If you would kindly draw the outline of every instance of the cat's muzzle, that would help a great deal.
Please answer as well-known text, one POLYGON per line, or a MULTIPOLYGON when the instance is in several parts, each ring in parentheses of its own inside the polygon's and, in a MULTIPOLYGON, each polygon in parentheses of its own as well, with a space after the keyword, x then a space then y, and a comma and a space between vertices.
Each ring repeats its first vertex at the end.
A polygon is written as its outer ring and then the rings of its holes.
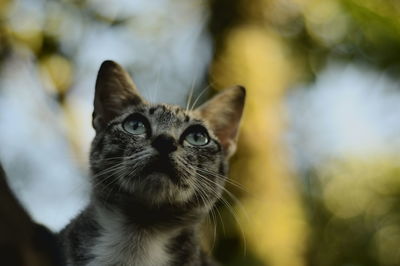
POLYGON ((143 170, 143 174, 145 177, 148 176, 154 176, 154 174, 159 174, 160 178, 165 177, 169 178, 172 182, 177 183, 179 179, 179 174, 174 161, 169 155, 157 155, 150 159, 150 160, 144 168, 143 170))

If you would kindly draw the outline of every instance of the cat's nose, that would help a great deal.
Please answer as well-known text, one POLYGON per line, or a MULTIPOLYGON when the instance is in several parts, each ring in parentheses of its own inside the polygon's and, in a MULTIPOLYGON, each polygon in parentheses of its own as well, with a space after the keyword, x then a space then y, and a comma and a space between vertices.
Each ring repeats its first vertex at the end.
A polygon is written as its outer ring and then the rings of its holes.
POLYGON ((168 154, 173 152, 177 150, 177 145, 176 140, 171 136, 166 134, 162 134, 158 136, 153 140, 152 145, 159 153, 164 154, 168 154))

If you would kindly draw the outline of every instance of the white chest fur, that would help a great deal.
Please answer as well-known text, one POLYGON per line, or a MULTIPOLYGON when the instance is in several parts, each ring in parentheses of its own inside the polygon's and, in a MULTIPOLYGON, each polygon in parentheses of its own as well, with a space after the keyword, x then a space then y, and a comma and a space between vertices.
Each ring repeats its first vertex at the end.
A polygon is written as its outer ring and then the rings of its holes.
POLYGON ((98 216, 100 225, 102 226, 102 231, 91 250, 94 259, 87 266, 108 266, 112 265, 125 266, 165 266, 170 264, 171 258, 167 250, 169 241, 174 235, 173 233, 151 232, 152 233, 135 230, 132 226, 127 227, 121 217, 115 214, 110 216, 103 213, 98 216))

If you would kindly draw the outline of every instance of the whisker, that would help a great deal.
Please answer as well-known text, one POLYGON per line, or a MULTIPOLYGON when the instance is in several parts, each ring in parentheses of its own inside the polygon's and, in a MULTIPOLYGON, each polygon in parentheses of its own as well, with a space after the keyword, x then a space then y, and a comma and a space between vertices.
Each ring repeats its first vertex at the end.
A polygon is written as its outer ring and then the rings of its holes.
POLYGON ((204 180, 208 182, 212 182, 210 183, 219 187, 235 202, 242 210, 246 217, 246 219, 249 219, 249 216, 246 209, 244 207, 240 200, 232 193, 230 191, 220 184, 205 177, 204 176, 204 180))
MULTIPOLYGON (((222 192, 226 192, 235 202, 245 210, 238 199, 222 185, 208 178, 202 174, 195 170, 200 169, 198 168, 189 164, 186 160, 182 158, 178 158, 181 162, 183 164, 189 169, 192 169, 196 173, 195 175, 201 179, 203 181, 205 181, 200 185, 206 187, 209 189, 210 193, 213 193, 223 204, 231 214, 235 220, 238 225, 241 232, 242 237, 243 241, 243 251, 245 255, 246 253, 246 248, 247 244, 243 227, 238 218, 237 219, 237 214, 232 205, 221 196, 220 192, 216 191, 216 187, 218 187, 222 192)), ((210 215, 214 215, 213 211, 210 215)), ((246 216, 248 218, 247 213, 246 216)))
POLYGON ((233 186, 247 193, 251 193, 244 187, 239 183, 236 182, 223 175, 220 174, 209 170, 198 168, 196 168, 196 170, 209 174, 215 177, 219 177, 220 178, 225 179, 225 182, 228 183, 233 186))
MULTIPOLYGON (((92 179, 98 178, 99 178, 96 183, 92 186, 96 187, 100 184, 104 184, 107 180, 113 177, 117 174, 126 169, 128 161, 124 160, 119 163, 107 168, 92 176, 92 179), (98 177, 105 176, 104 178, 100 178, 98 177), (112 173, 111 176, 107 174, 112 173)), ((147 151, 143 151, 138 153, 131 156, 125 157, 125 159, 133 159, 133 160, 128 163, 132 163, 135 164, 139 161, 145 158, 149 154, 147 151)))
MULTIPOLYGON (((247 247, 246 240, 244 230, 242 225, 237 217, 237 214, 234 209, 232 205, 222 197, 220 197, 221 202, 227 207, 227 209, 232 215, 238 225, 241 232, 244 246, 244 254, 246 254, 246 245, 247 247)), ((214 184, 212 181, 201 175, 197 175, 203 179, 201 180, 208 182, 206 181, 212 182, 208 184, 215 185, 220 185, 214 182, 214 184)), ((215 191, 210 190, 215 193, 215 191)), ((228 191, 226 190, 225 190, 226 192, 228 191)))
POLYGON ((204 93, 206 91, 209 89, 211 84, 209 85, 207 85, 199 94, 196 98, 192 105, 189 109, 191 111, 193 110, 196 105, 198 101, 204 93))
MULTIPOLYGON (((228 183, 233 186, 234 186, 239 189, 248 194, 250 194, 250 192, 241 184, 236 181, 233 180, 228 178, 228 177, 213 171, 206 169, 199 168, 195 166, 192 166, 196 169, 195 170, 206 172, 213 175, 213 176, 218 177, 226 180, 224 181, 228 183)), ((201 155, 196 155, 203 158, 208 159, 208 157, 201 155)))
POLYGON ((156 80, 155 91, 155 95, 153 97, 152 101, 155 102, 157 101, 159 89, 160 87, 160 76, 162 72, 161 69, 161 65, 159 65, 159 68, 157 74, 156 80))
POLYGON ((191 103, 193 95, 194 90, 195 78, 193 78, 192 87, 191 85, 190 93, 188 97, 186 106, 185 110, 186 109, 187 111, 191 103))
POLYGON ((225 236, 226 234, 226 232, 223 219, 222 218, 221 214, 217 207, 215 207, 215 209, 219 217, 222 227, 222 229, 225 236))

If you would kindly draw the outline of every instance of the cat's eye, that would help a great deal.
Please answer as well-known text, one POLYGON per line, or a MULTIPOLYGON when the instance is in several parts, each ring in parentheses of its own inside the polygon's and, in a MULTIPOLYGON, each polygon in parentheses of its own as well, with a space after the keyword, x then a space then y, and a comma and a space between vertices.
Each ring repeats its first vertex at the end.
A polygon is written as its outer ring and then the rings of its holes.
POLYGON ((185 141, 194 146, 203 146, 208 144, 210 139, 205 129, 201 127, 193 127, 185 136, 185 141))
POLYGON ((143 119, 143 118, 136 116, 132 116, 125 119, 125 120, 122 125, 124 130, 131 134, 136 135, 141 135, 146 134, 147 130, 147 128, 143 119))

